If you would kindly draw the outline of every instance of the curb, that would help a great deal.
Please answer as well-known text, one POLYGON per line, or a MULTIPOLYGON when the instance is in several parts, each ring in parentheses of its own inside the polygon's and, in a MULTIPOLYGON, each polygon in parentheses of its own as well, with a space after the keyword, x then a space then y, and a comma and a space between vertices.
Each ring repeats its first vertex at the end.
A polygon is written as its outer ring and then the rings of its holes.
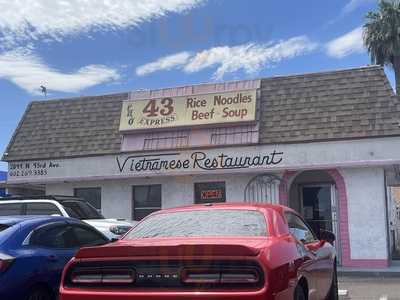
POLYGON ((400 271, 339 271, 338 269, 338 276, 341 277, 371 277, 390 278, 396 278, 396 277, 400 278, 400 271))

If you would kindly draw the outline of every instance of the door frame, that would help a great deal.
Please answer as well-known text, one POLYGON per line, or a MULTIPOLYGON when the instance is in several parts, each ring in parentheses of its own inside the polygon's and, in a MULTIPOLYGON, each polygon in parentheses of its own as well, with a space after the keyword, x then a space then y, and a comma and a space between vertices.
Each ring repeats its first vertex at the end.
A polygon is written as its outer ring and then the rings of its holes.
POLYGON ((397 251, 393 248, 396 248, 396 243, 400 243, 400 229, 396 227, 400 227, 400 219, 396 220, 398 213, 396 207, 396 201, 394 198, 392 189, 396 187, 387 186, 386 191, 386 208, 387 224, 388 244, 389 260, 397 265, 400 261, 400 255, 396 253, 397 251))
MULTIPOLYGON (((337 261, 340 266, 341 258, 340 238, 339 224, 338 215, 339 217, 339 212, 338 197, 337 188, 335 183, 329 183, 324 182, 320 183, 306 183, 298 185, 298 190, 300 203, 301 215, 303 215, 303 188, 322 187, 329 187, 330 189, 331 216, 332 226, 332 231, 335 235, 336 239, 334 245, 336 249, 337 261)), ((304 216, 303 217, 305 220, 304 216)))

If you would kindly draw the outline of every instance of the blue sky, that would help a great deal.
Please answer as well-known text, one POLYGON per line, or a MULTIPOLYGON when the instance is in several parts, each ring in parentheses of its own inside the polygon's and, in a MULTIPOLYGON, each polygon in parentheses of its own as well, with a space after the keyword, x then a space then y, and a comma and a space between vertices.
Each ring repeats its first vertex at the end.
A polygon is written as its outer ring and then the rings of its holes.
MULTIPOLYGON (((48 88, 47 99, 88 95, 190 84, 194 83, 302 73, 362 66, 370 63, 368 56, 362 46, 361 29, 366 12, 377 8, 376 0, 299 1, 233 0, 124 0, 114 1, 88 0, 84 1, 38 0, 12 1, 0 0, 0 89, 1 93, 0 152, 3 153, 28 103, 33 100, 43 100, 44 96, 40 94, 40 84, 48 88)), ((0 170, 6 170, 6 163, 0 163, 0 170)), ((387 74, 393 82, 392 72, 388 70, 387 74)))

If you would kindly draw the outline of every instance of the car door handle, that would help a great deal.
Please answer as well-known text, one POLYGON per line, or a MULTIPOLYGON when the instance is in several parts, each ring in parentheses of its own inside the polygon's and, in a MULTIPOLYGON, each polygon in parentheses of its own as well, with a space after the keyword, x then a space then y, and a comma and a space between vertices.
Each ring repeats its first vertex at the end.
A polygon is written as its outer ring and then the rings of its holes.
POLYGON ((51 255, 47 256, 47 258, 48 261, 54 262, 58 261, 58 257, 55 255, 51 255))

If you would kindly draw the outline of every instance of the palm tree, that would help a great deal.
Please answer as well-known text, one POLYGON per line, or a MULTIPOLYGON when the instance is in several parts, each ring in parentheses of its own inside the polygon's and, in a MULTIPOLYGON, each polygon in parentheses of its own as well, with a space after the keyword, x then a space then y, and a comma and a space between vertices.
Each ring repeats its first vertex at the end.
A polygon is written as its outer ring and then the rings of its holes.
POLYGON ((396 88, 396 93, 400 95, 400 0, 381 0, 379 3, 379 10, 367 13, 366 18, 366 22, 363 27, 363 36, 364 44, 370 55, 372 63, 382 65, 382 66, 386 65, 392 68, 395 72, 396 88))

